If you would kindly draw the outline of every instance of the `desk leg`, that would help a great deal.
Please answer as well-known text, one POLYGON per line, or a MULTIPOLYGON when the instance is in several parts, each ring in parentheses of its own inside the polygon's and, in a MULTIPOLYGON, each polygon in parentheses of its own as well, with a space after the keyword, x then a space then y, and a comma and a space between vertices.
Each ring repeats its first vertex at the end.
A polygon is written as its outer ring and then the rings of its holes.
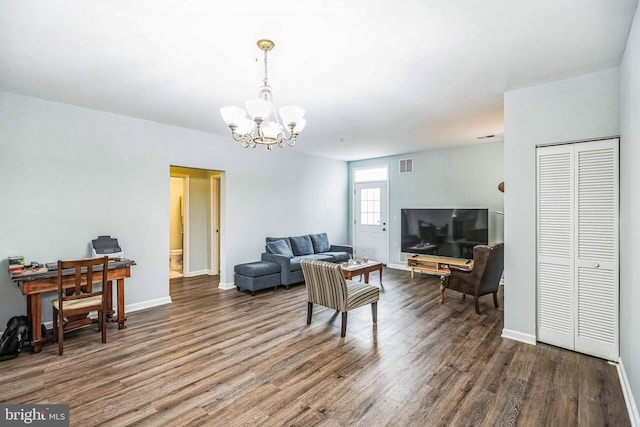
POLYGON ((117 305, 118 315, 117 319, 120 330, 126 327, 125 324, 126 319, 124 311, 124 278, 122 278, 117 280, 117 305))
POLYGON ((107 319, 110 322, 115 320, 113 318, 115 313, 113 309, 113 304, 112 300, 113 300, 112 296, 113 292, 113 285, 112 281, 108 281, 105 288, 106 292, 106 300, 107 298, 106 304, 108 308, 106 315, 107 319))
POLYGON ((41 323, 42 325, 41 304, 41 294, 34 294, 32 295, 27 295, 27 316, 31 319, 32 327, 32 338, 33 352, 37 353, 41 351, 41 347, 44 340, 42 334, 41 323))

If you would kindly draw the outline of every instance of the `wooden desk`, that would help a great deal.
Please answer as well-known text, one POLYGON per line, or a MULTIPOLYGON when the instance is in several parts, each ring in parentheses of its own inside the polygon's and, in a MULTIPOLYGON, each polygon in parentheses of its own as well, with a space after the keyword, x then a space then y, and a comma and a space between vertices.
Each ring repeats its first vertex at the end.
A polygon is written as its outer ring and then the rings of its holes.
MULTIPOLYGON (((47 292, 57 292, 57 271, 48 271, 44 268, 33 272, 28 271, 12 273, 11 277, 20 287, 23 295, 27 296, 27 315, 32 321, 32 341, 34 353, 40 352, 42 343, 46 340, 42 333, 42 319, 41 294, 47 292)), ((124 328, 126 319, 124 311, 124 279, 130 277, 130 266, 135 265, 135 261, 127 259, 109 262, 107 290, 107 305, 111 308, 107 315, 108 321, 118 323, 119 330, 124 328), (112 295, 112 280, 117 281, 117 317, 114 317, 112 295)), ((73 269, 63 271, 63 284, 65 288, 74 286, 73 269)), ((86 274, 83 274, 83 281, 86 282, 86 274)))

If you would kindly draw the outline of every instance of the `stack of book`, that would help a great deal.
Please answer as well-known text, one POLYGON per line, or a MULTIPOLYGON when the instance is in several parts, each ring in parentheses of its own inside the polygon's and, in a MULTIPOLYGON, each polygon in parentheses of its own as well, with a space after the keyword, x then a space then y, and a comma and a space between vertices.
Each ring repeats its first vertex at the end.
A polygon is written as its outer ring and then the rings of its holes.
POLYGON ((8 264, 9 272, 16 272, 24 269, 24 257, 22 256, 11 256, 13 257, 8 257, 8 264))

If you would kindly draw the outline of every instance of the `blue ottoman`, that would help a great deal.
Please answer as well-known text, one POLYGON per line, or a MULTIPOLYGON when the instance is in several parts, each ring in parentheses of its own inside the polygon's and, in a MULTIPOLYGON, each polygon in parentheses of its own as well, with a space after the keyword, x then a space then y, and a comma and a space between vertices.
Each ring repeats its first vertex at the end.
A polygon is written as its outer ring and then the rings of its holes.
POLYGON ((255 291, 272 287, 275 289, 280 285, 280 265, 275 263, 260 261, 236 265, 234 268, 235 274, 235 282, 238 292, 241 289, 249 290, 255 297, 255 291))

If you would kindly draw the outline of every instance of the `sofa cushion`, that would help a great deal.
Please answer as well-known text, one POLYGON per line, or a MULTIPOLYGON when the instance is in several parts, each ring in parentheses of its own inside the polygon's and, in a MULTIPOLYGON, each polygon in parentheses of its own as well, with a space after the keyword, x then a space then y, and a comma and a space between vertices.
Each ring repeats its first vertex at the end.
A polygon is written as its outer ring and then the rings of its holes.
POLYGON ((311 239, 315 253, 321 253, 330 251, 331 246, 328 238, 327 233, 322 233, 318 234, 311 234, 309 235, 311 239))
POLYGON ((303 236, 298 236, 289 238, 291 244, 293 255, 298 256, 314 254, 313 244, 309 235, 305 235, 303 236))
MULTIPOLYGON (((288 237, 266 237, 266 243, 273 242, 279 240, 284 240, 287 245, 291 251, 291 245, 288 237)), ((268 250, 267 248, 267 252, 269 252, 268 250)))
POLYGON ((285 240, 274 240, 276 241, 267 242, 266 246, 268 251, 273 254, 277 254, 286 256, 292 258, 294 255, 285 240))
POLYGON ((347 261, 349 260, 349 256, 350 254, 346 252, 341 252, 337 251, 333 252, 329 251, 330 252, 324 252, 323 255, 331 256, 333 260, 333 262, 342 262, 347 261))
POLYGON ((319 260, 331 262, 333 258, 331 256, 322 254, 311 254, 309 255, 299 256, 295 256, 290 260, 291 271, 301 270, 301 265, 300 263, 302 259, 306 259, 319 260))

